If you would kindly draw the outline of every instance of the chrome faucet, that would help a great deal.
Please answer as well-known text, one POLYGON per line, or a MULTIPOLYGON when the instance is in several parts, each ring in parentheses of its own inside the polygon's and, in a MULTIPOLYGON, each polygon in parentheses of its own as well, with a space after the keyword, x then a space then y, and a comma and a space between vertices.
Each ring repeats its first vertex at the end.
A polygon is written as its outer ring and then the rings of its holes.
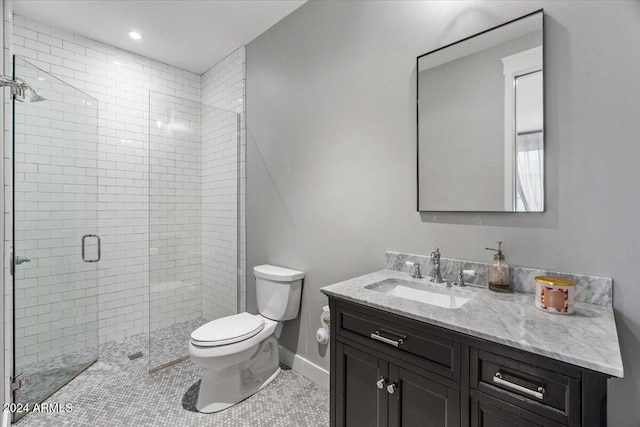
POLYGON ((474 277, 477 275, 475 270, 463 270, 462 268, 458 268, 457 271, 457 277, 453 285, 462 287, 466 286, 466 284, 464 280, 464 275, 468 275, 469 276, 474 277))
POLYGON ((419 279, 423 278, 423 277, 420 270, 420 266, 417 262, 415 263, 407 261, 405 264, 408 266, 413 267, 414 267, 414 271, 411 275, 411 277, 415 279, 419 279))
POLYGON ((458 286, 462 287, 466 286, 465 282, 464 281, 464 274, 462 268, 458 268, 457 271, 457 277, 454 283, 453 284, 454 286, 458 286))
POLYGON ((434 283, 444 283, 444 282, 441 276, 440 267, 440 261, 441 255, 438 247, 436 247, 434 251, 430 255, 430 265, 435 266, 432 270, 431 277, 430 281, 434 283))

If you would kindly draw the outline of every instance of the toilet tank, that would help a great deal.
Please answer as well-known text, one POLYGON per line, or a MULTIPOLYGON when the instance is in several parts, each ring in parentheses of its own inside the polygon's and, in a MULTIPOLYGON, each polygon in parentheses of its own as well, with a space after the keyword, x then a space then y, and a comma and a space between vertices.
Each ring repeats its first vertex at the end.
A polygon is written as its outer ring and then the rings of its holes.
POLYGON ((266 265, 255 266, 253 270, 255 279, 257 304, 259 313, 263 316, 273 320, 280 321, 295 319, 298 315, 301 297, 303 273, 299 271, 289 269, 265 264, 266 265))

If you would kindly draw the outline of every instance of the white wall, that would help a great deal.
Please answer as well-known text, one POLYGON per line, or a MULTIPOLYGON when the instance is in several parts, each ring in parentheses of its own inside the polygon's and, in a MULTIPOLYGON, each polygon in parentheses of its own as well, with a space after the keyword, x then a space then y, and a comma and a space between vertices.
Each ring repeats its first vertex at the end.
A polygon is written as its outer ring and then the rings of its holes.
POLYGON ((245 260, 244 179, 245 173, 244 150, 245 47, 240 47, 202 75, 203 141, 202 163, 203 168, 202 209, 203 216, 202 267, 203 271, 202 308, 204 319, 211 320, 244 310, 245 300, 245 260))
MULTIPOLYGON (((244 199, 244 164, 244 147, 237 144, 244 139, 244 46, 207 71, 203 77, 17 16, 13 32, 14 52, 99 100, 99 141, 97 155, 99 233, 102 237, 103 258, 99 265, 99 325, 100 343, 116 340, 149 330, 149 249, 151 249, 153 302, 151 308, 153 328, 201 316, 203 305, 210 319, 235 312, 238 308, 238 270, 244 275, 244 216, 238 218, 237 204, 244 199), (150 89, 153 114, 160 114, 166 125, 174 117, 190 122, 187 132, 171 132, 153 127, 158 118, 148 115, 150 89), (149 120, 154 130, 149 153, 149 120), (199 111, 201 85, 205 107, 199 111), (208 292, 202 292, 202 273, 208 292), (153 212, 149 235, 149 207, 153 212)), ((244 306, 244 286, 241 290, 241 310, 244 306)))
MULTIPOLYGON (((4 253, 4 285, 3 294, 4 316, 4 395, 7 400, 11 400, 10 385, 10 380, 13 373, 13 331, 14 327, 12 299, 13 293, 13 279, 10 273, 13 229, 12 228, 12 199, 11 195, 12 189, 13 160, 12 137, 12 116, 11 97, 7 95, 4 99, 4 114, 3 118, 4 154, 3 160, 4 166, 3 184, 4 196, 4 207, 3 216, 5 231, 3 235, 4 253)), ((3 0, 4 12, 3 30, 4 74, 10 76, 13 66, 12 56, 13 52, 13 0, 3 0)))
MULTIPOLYGON (((202 317, 202 261, 201 257, 202 229, 201 195, 202 191, 202 115, 200 102, 151 91, 149 105, 151 117, 148 159, 150 163, 149 199, 150 235, 149 271, 150 285, 150 332, 164 327, 202 317)), ((143 319, 144 311, 137 310, 130 315, 137 319, 143 319)))
MULTIPOLYGON (((325 368, 329 366, 328 353, 315 342, 314 334, 325 298, 318 290, 323 286, 383 268, 385 250, 427 254, 437 245, 445 257, 489 261, 491 255, 482 248, 503 240, 508 261, 516 265, 613 277, 615 307, 626 377, 609 381, 609 425, 618 427, 635 426, 640 418, 640 289, 634 262, 640 258, 640 233, 638 228, 640 175, 637 171, 640 100, 640 58, 637 54, 637 42, 640 38, 640 2, 501 2, 404 2, 360 1, 356 2, 309 2, 247 45, 247 225, 248 241, 247 273, 255 265, 267 262, 298 269, 306 272, 300 318, 285 325, 281 342, 289 349, 325 368), (545 8, 546 212, 540 214, 420 213, 415 211, 416 189, 416 59, 417 55, 538 9, 545 8)), ((252 286, 248 290, 250 308, 255 306, 252 286)))
MULTIPOLYGON (((209 298, 210 306, 217 305, 218 314, 210 313, 215 317, 244 309, 245 291, 244 286, 245 242, 244 211, 238 216, 238 202, 244 210, 244 95, 245 57, 243 46, 201 76, 17 16, 6 20, 5 52, 14 49, 15 53, 99 100, 99 141, 93 168, 98 179, 98 228, 103 240, 103 259, 99 265, 99 320, 100 344, 149 330, 149 237, 152 242, 151 261, 158 271, 152 275, 158 298, 151 307, 153 328, 202 315, 201 261, 205 262, 208 273, 217 277, 206 282, 221 285, 216 291, 204 293, 212 296, 222 291, 219 303, 209 298), (152 142, 158 146, 149 154, 149 90, 159 98, 152 107, 165 107, 190 122, 190 132, 153 134, 152 142), (155 207, 157 212, 149 235, 149 207, 155 207), (208 248, 203 243, 203 237, 215 243, 208 248), (200 112, 198 107, 201 100, 206 104, 200 112), (181 242, 179 252, 174 245, 181 242)), ((5 304, 9 304, 5 316, 7 336, 5 345, 7 386, 12 364, 11 279, 6 268, 5 304)), ((5 136, 9 149, 6 160, 5 188, 11 195, 11 116, 9 107, 5 122, 5 136)), ((5 210, 5 223, 11 224, 11 199, 5 210)), ((9 59, 5 65, 10 72, 12 63, 9 59)), ((8 234, 5 249, 12 244, 8 234)), ((52 296, 42 294, 41 302, 52 296)), ((43 347, 42 357, 49 355, 43 347)), ((5 5, 11 11, 11 1, 5 5)))
MULTIPOLYGON (((0 223, 0 236, 2 236, 0 244, 0 297, 2 300, 0 303, 0 342, 3 346, 3 351, 0 352, 0 377, 3 381, 3 385, 0 389, 0 402, 6 403, 8 382, 9 371, 5 364, 7 359, 6 354, 8 351, 7 340, 5 331, 7 312, 5 304, 6 299, 5 294, 10 282, 6 279, 10 276, 7 267, 7 259, 6 250, 7 244, 5 236, 6 229, 5 224, 6 219, 5 212, 5 194, 6 166, 5 151, 7 142, 10 135, 6 128, 6 115, 8 110, 6 88, 0 96, 1 109, 0 118, 0 179, 2 182, 0 185, 0 212, 3 216, 3 220, 0 223)), ((3 75, 8 75, 7 59, 10 55, 6 46, 9 46, 6 34, 10 34, 11 25, 10 16, 12 0, 3 0, 0 4, 0 22, 2 25, 2 30, 0 34, 0 62, 3 75)), ((4 423, 8 414, 3 416, 2 422, 4 423)))
POLYGON ((139 333, 148 332, 149 324, 149 198, 148 115, 150 90, 187 99, 196 103, 200 102, 200 76, 103 44, 16 16, 14 21, 13 44, 15 53, 99 100, 98 199, 98 228, 102 238, 103 257, 99 265, 99 325, 100 343, 121 339, 139 333))
MULTIPOLYGON (((47 97, 48 101, 33 103, 15 102, 15 196, 13 201, 15 218, 15 255, 29 258, 30 262, 15 266, 15 350, 18 368, 70 352, 87 350, 97 355, 97 264, 81 262, 81 237, 97 231, 98 181, 97 159, 98 133, 97 102, 85 94, 45 74, 20 59, 16 63, 16 75, 23 79, 47 97)), ((95 240, 88 239, 86 258, 94 258, 96 254, 95 240)))

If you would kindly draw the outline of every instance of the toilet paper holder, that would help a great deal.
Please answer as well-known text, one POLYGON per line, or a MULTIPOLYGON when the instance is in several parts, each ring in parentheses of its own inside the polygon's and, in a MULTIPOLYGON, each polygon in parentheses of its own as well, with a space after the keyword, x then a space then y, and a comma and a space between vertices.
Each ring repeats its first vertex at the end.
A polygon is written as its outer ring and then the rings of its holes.
POLYGON ((331 327, 330 312, 329 306, 325 306, 321 309, 323 310, 320 318, 322 327, 328 330, 331 327))
POLYGON ((316 331, 316 339, 320 345, 327 345, 329 341, 329 331, 331 323, 330 318, 330 311, 329 306, 324 306, 322 310, 323 310, 320 318, 321 327, 316 331))

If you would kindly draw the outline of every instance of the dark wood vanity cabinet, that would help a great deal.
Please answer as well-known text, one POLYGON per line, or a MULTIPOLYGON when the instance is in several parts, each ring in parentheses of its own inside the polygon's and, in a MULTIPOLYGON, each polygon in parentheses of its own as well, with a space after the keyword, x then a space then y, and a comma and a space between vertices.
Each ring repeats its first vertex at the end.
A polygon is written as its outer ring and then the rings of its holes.
POLYGON ((337 342, 336 347, 337 369, 336 380, 339 384, 336 394, 336 400, 343 403, 335 425, 340 426, 388 426, 392 427, 407 426, 459 426, 459 408, 460 396, 458 390, 432 380, 409 368, 403 367, 373 353, 337 342))
POLYGON ((606 426, 606 376, 568 364, 431 325, 331 297, 331 425, 335 427, 388 426, 467 427, 606 426))
POLYGON ((522 427, 537 427, 541 424, 534 423, 523 418, 511 412, 507 409, 501 409, 486 402, 472 398, 471 403, 471 427, 513 427, 517 426, 522 427))
POLYGON ((337 358, 336 375, 341 384, 337 394, 338 401, 343 402, 340 418, 335 425, 339 426, 356 425, 379 426, 378 419, 387 419, 388 401, 386 393, 380 393, 376 383, 380 378, 388 376, 388 364, 372 354, 364 352, 338 342, 336 346, 335 357, 337 358))

